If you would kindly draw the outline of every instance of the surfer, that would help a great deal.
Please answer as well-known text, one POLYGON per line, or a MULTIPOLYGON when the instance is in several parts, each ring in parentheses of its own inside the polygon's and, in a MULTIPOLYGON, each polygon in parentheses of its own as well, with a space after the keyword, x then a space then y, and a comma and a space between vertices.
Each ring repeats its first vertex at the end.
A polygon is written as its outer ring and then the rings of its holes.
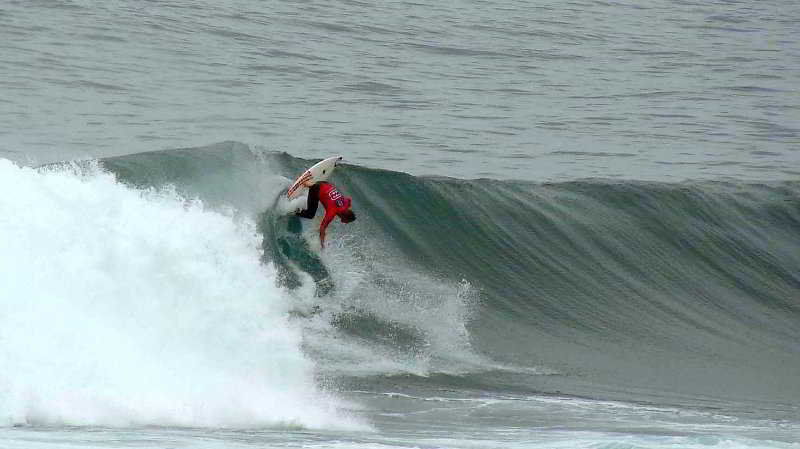
POLYGON ((350 197, 343 196, 333 184, 323 181, 313 183, 309 180, 302 184, 309 189, 306 210, 296 212, 297 216, 309 219, 314 219, 320 201, 325 209, 325 215, 321 223, 319 232, 320 238, 320 244, 324 249, 324 244, 326 229, 333 219, 338 216, 343 223, 349 223, 357 219, 351 208, 352 201, 350 197))

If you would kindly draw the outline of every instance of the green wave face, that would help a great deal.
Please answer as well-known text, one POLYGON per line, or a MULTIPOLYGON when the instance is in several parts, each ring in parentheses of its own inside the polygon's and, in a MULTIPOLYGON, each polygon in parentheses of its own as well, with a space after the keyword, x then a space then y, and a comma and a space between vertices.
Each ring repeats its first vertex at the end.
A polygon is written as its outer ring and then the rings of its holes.
MULTIPOLYGON (((257 220, 263 237, 264 263, 277 266, 283 286, 301 302, 331 307, 328 323, 369 358, 386 362, 359 373, 346 363, 369 364, 360 358, 349 359, 329 346, 327 337, 311 338, 307 350, 344 377, 395 374, 423 374, 429 384, 456 382, 476 388, 512 388, 614 395, 622 384, 658 394, 760 399, 800 399, 792 384, 800 371, 800 182, 754 184, 711 182, 674 184, 597 180, 545 184, 541 183, 423 177, 344 164, 331 179, 346 195, 352 196, 358 219, 353 225, 332 224, 330 247, 319 256, 288 228, 288 219, 274 211, 286 184, 315 161, 298 159, 284 153, 257 151, 234 142, 207 147, 136 154, 101 161, 124 181, 140 186, 161 187, 169 184, 188 197, 197 197, 213 207, 230 207, 257 220), (329 279, 335 288, 304 295, 303 285, 329 279)), ((307 223, 305 235, 315 236, 307 223)))

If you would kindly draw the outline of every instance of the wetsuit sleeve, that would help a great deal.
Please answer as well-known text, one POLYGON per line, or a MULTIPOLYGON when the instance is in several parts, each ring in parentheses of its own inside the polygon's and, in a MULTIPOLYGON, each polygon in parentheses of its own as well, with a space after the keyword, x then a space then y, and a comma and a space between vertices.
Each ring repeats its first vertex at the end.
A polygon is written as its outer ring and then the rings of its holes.
POLYGON ((316 183, 309 188, 306 210, 303 211, 297 214, 298 216, 309 219, 313 219, 316 213, 319 203, 319 194, 321 183, 316 183))

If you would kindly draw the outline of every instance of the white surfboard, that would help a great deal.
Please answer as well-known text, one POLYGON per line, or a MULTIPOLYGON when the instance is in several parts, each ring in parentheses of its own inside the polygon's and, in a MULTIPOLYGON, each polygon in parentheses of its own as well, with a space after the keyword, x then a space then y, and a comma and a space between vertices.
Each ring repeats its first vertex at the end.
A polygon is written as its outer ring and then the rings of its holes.
POLYGON ((335 156, 323 160, 314 165, 306 171, 294 181, 287 191, 287 196, 289 200, 293 200, 302 196, 308 189, 303 184, 307 181, 314 183, 327 180, 331 175, 338 164, 342 159, 342 156, 335 156))

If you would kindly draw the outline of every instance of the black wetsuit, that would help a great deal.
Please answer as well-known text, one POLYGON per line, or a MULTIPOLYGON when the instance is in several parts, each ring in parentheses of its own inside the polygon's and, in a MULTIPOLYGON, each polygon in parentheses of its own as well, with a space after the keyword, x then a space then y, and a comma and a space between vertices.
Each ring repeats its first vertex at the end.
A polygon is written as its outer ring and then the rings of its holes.
POLYGON ((309 219, 314 219, 319 203, 319 193, 322 182, 317 182, 310 187, 307 200, 307 206, 305 210, 297 213, 297 216, 309 219))

